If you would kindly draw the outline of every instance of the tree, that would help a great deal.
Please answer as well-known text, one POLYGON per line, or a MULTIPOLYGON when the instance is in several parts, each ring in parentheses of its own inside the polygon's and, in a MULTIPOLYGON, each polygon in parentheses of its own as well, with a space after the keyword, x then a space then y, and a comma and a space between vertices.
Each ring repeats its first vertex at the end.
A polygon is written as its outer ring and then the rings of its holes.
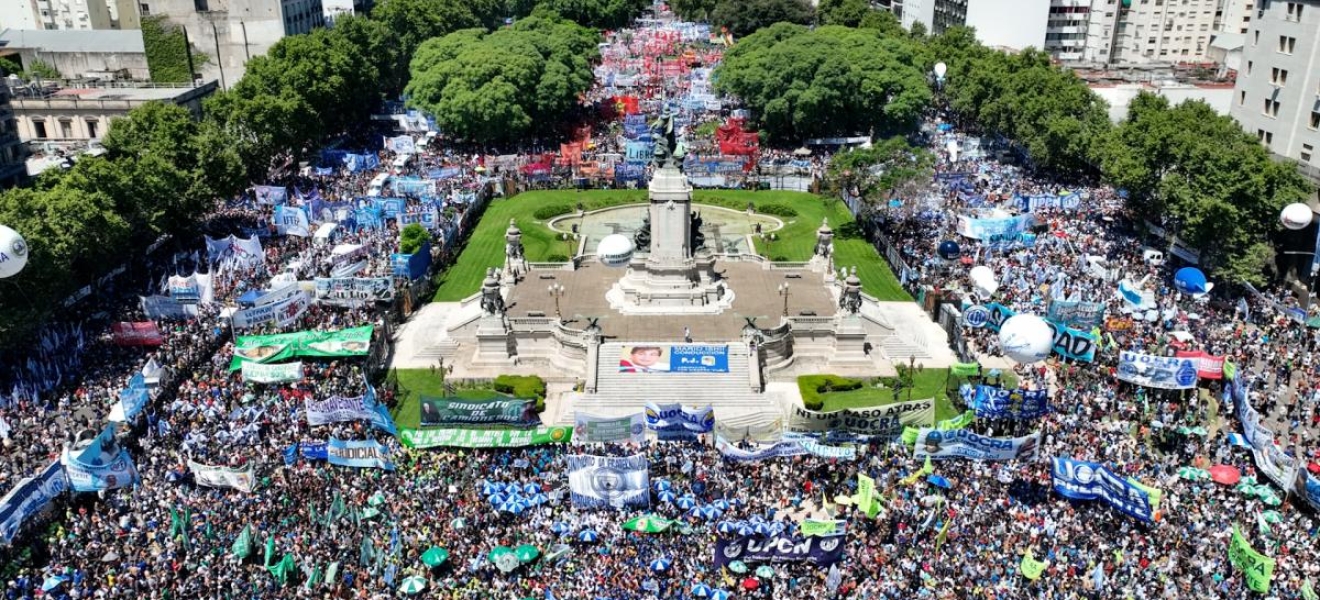
POLYGON ((627 26, 635 15, 650 3, 644 0, 540 0, 537 4, 539 9, 549 9, 570 20, 589 27, 612 29, 627 26))
POLYGON ((778 23, 745 38, 729 50, 715 77, 717 89, 742 99, 759 121, 763 129, 774 140, 795 141, 810 137, 875 133, 881 135, 912 131, 932 98, 923 73, 914 66, 924 59, 920 49, 908 38, 882 35, 879 31, 828 26, 811 30, 795 24, 778 23))
POLYGON ((382 23, 399 38, 402 56, 410 56, 424 42, 433 38, 441 37, 458 30, 483 26, 482 20, 471 9, 469 3, 456 0, 385 0, 375 6, 371 14, 372 18, 382 23))
POLYGON ((400 252, 403 254, 413 254, 420 250, 422 246, 430 237, 429 232, 422 226, 416 223, 412 223, 404 227, 400 232, 400 252))
POLYGON ((401 92, 406 82, 408 62, 400 37, 390 30, 384 22, 357 16, 337 17, 332 32, 361 49, 378 74, 376 89, 384 98, 394 98, 401 92))
POLYGON ((812 23, 813 13, 811 5, 801 0, 719 0, 710 15, 710 20, 714 24, 728 28, 730 32, 739 37, 750 35, 757 31, 778 23, 790 23, 805 25, 812 23))
POLYGON ((858 148, 835 154, 830 162, 829 171, 831 179, 852 187, 865 199, 877 202, 882 194, 892 191, 904 196, 902 189, 915 182, 928 181, 935 163, 935 156, 923 148, 913 146, 902 136, 895 136, 875 143, 871 148, 858 148))
POLYGON ((690 21, 704 21, 708 20, 717 3, 716 0, 673 0, 668 4, 674 12, 679 16, 690 21))
POLYGON ((406 89, 411 103, 435 116, 438 125, 450 135, 484 143, 516 140, 531 132, 552 130, 577 103, 579 96, 589 88, 593 80, 591 61, 596 55, 596 33, 550 14, 522 19, 510 27, 488 34, 478 31, 466 30, 428 41, 419 47, 411 66, 412 78, 406 89))

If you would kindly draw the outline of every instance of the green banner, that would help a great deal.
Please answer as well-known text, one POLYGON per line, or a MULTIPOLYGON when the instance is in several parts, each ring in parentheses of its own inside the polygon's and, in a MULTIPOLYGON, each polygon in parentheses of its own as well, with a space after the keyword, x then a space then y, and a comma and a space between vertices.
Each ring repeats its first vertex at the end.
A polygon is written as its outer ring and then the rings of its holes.
POLYGON ((630 520, 624 523, 621 527, 626 530, 649 533, 658 533, 664 531, 673 525, 674 521, 666 518, 648 514, 630 520))
POLYGON ((502 429, 467 429, 463 428, 441 429, 401 429, 400 440, 403 445, 412 448, 450 447, 475 448, 516 447, 570 442, 572 435, 572 428, 563 426, 544 426, 531 429, 522 430, 502 429))
POLYGON ((970 363, 954 363, 950 368, 950 372, 953 376, 962 377, 967 377, 979 375, 980 370, 980 365, 974 361, 970 363))
POLYGON ((1031 551, 1023 556, 1020 566, 1020 573, 1029 580, 1038 580, 1048 566, 1048 562, 1043 562, 1036 560, 1031 551))
POLYGON ((536 412, 536 404, 535 400, 519 399, 506 399, 472 400, 460 398, 442 398, 423 396, 421 400, 421 410, 420 421, 422 425, 494 425, 498 424, 526 426, 539 423, 540 419, 536 412))
POLYGON ((245 559, 251 554, 253 541, 252 530, 251 525, 247 525, 242 531, 231 548, 231 554, 235 557, 241 560, 245 559))
POLYGON ((1235 524, 1233 530, 1229 548, 1229 559, 1234 566, 1244 573, 1249 588, 1253 591, 1260 593, 1268 593, 1275 564, 1275 560, 1254 550, 1235 524))
POLYGON ((1235 379, 1237 368, 1235 364, 1230 361, 1225 360, 1223 364, 1223 375, 1225 379, 1231 380, 1235 379))
MULTIPOLYGON (((958 430, 966 427, 975 422, 975 411, 969 410, 955 417, 941 421, 935 424, 935 430, 944 431, 958 430)), ((920 428, 914 428, 909 426, 905 426, 902 436, 902 442, 910 446, 915 445, 919 435, 920 428)))
POLYGON ((814 536, 821 537, 835 535, 841 533, 842 525, 846 521, 805 519, 799 525, 801 535, 805 537, 810 537, 814 536))
POLYGON ((1158 511, 1160 502, 1162 498, 1163 492, 1161 489, 1149 486, 1132 477, 1128 477, 1127 481, 1148 494, 1150 502, 1151 511, 1158 511))
POLYGON ((273 363, 299 357, 343 357, 367 355, 370 348, 373 326, 360 327, 328 332, 307 331, 284 334, 249 336, 239 336, 236 341, 234 355, 230 367, 231 371, 239 369, 244 362, 273 363))

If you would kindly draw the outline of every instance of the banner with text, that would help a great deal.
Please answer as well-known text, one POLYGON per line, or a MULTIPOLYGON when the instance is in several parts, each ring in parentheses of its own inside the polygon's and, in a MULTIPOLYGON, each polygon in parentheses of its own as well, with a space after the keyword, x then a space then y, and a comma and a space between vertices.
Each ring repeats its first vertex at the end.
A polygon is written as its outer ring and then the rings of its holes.
POLYGON ((1056 492, 1065 497, 1080 500, 1102 500, 1120 512, 1149 523, 1153 520, 1153 511, 1148 493, 1102 464, 1055 457, 1052 466, 1053 485, 1056 492))
POLYGON ((385 406, 376 402, 373 389, 372 393, 356 397, 333 396, 323 400, 315 400, 309 397, 305 401, 304 408, 309 426, 316 426, 345 421, 362 420, 368 421, 372 426, 392 434, 396 433, 394 423, 385 406))
POLYGON ((582 413, 576 413, 573 434, 573 442, 577 444, 590 443, 609 443, 628 442, 645 443, 646 420, 644 413, 640 412, 617 418, 600 417, 582 413))
POLYGON ((400 440, 403 445, 412 448, 452 447, 465 448, 505 448, 564 443, 571 441, 575 436, 571 428, 560 426, 543 426, 533 429, 510 429, 506 430, 450 428, 444 429, 403 429, 400 433, 400 440))
POLYGON ((281 364, 266 364, 254 362, 245 362, 242 366, 242 375, 245 382, 267 384, 300 381, 304 378, 303 365, 301 361, 281 364))
POLYGON ((1049 320, 1062 323, 1068 326, 1089 330, 1100 325, 1104 321, 1105 303, 1055 300, 1050 303, 1047 315, 1049 320))
POLYGON ((1049 412, 1048 390, 1004 389, 996 386, 982 385, 975 386, 965 385, 960 387, 960 394, 965 404, 972 407, 979 418, 996 418, 1022 420, 1039 418, 1049 412))
POLYGON ((1147 387, 1163 389, 1190 389, 1196 386, 1198 375, 1196 361, 1190 358, 1166 357, 1122 351, 1116 376, 1121 380, 1147 387))
POLYGON ((916 425, 929 426, 935 421, 934 399, 925 399, 865 409, 846 409, 829 412, 818 412, 796 406, 789 422, 789 430, 801 432, 819 432, 836 431, 868 436, 895 437, 900 436, 904 425, 916 425))
POLYGON ((1194 360, 1197 369, 1197 373, 1200 378, 1218 380, 1224 378, 1224 363, 1226 357, 1220 356, 1214 356, 1202 351, 1178 351, 1174 354, 1178 358, 1190 358, 1194 360))
POLYGON ((244 362, 251 361, 265 363, 274 363, 297 357, 343 357, 367 355, 370 349, 373 326, 359 327, 327 332, 317 331, 305 331, 285 334, 238 336, 230 369, 238 370, 244 362))
POLYGON ((649 463, 645 455, 622 457, 583 455, 567 455, 567 461, 569 484, 573 505, 579 508, 646 508, 649 504, 649 463))
POLYGON ((623 346, 617 371, 624 373, 647 373, 664 372, 725 373, 729 372, 728 359, 728 346, 718 345, 687 345, 654 344, 648 345, 623 346))
POLYGON ((532 426, 540 423, 535 401, 519 399, 468 400, 459 398, 442 398, 423 396, 421 402, 421 424, 426 425, 448 425, 501 424, 519 426, 532 426))
POLYGON ((49 503, 68 489, 68 480, 63 467, 58 460, 53 462, 39 475, 21 480, 0 501, 0 542, 7 544, 12 543, 13 539, 20 529, 24 521, 41 512, 49 503))
POLYGON ((927 428, 920 430, 914 450, 914 458, 919 459, 929 458, 936 459, 961 458, 994 461, 1021 460, 1031 461, 1036 458, 1040 440, 1040 433, 1036 432, 1027 436, 1008 438, 1002 438, 982 436, 964 429, 945 431, 927 428))
POLYGON ((209 466, 189 460, 188 466, 197 484, 208 487, 226 487, 249 493, 253 490, 255 479, 254 471, 251 465, 245 470, 223 467, 209 466))
POLYGON ((268 304, 240 310, 233 313, 232 318, 233 326, 238 329, 249 329, 269 324, 273 324, 281 328, 294 322, 307 310, 311 303, 310 298, 304 293, 300 291, 286 298, 268 304))
POLYGON ((347 441, 331 438, 326 445, 327 459, 330 464, 360 468, 376 468, 393 471, 395 467, 389 459, 387 448, 375 440, 357 441, 347 441))
POLYGON ((784 535, 766 537, 752 536, 742 536, 735 539, 721 539, 716 542, 714 563, 716 568, 724 568, 736 561, 746 563, 769 562, 809 562, 817 566, 827 567, 839 561, 843 556, 845 545, 845 536, 836 535, 824 537, 801 537, 784 535))

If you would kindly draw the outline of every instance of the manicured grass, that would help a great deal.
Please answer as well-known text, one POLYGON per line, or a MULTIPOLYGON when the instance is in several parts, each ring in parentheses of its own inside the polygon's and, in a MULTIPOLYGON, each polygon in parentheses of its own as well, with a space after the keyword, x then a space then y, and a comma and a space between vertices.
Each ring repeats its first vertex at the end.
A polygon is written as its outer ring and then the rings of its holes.
MULTIPOLYGON (((398 369, 392 372, 397 374, 401 398, 392 415, 398 428, 420 428, 420 401, 422 396, 442 397, 446 395, 442 380, 428 369, 398 369)), ((503 396, 493 390, 485 389, 459 389, 454 391, 457 397, 473 400, 487 400, 503 396)))
MULTIPOLYGON (((915 400, 934 397, 936 401, 936 421, 951 418, 962 412, 961 401, 956 399, 958 386, 966 382, 965 378, 949 376, 948 369, 940 368, 927 368, 916 375, 913 389, 909 398, 915 400)), ((847 408, 865 408, 895 403, 892 385, 887 383, 884 389, 866 386, 856 390, 821 393, 824 402, 822 410, 826 412, 847 408)), ((1016 381, 1010 377, 1005 377, 1000 385, 1011 388, 1016 386, 1016 381)), ((897 402, 906 402, 909 397, 908 390, 903 390, 897 402)))
MULTIPOLYGON (((571 257, 577 252, 574 242, 563 241, 542 221, 532 215, 538 207, 556 204, 574 206, 580 202, 589 210, 646 201, 646 190, 548 190, 527 192, 511 198, 493 200, 454 266, 438 276, 434 301, 458 301, 477 292, 488 268, 502 266, 504 254, 504 234, 510 219, 515 219, 520 229, 527 259, 531 262, 543 262, 556 255, 571 257)), ((801 192, 781 191, 695 190, 693 202, 743 210, 749 202, 756 206, 775 204, 791 206, 799 216, 785 219, 785 228, 778 232, 778 241, 756 241, 756 252, 774 260, 803 261, 810 259, 815 243, 815 232, 826 216, 835 232, 835 263, 837 267, 857 267, 865 292, 883 300, 910 300, 885 262, 867 241, 848 235, 853 220, 844 203, 801 192)))

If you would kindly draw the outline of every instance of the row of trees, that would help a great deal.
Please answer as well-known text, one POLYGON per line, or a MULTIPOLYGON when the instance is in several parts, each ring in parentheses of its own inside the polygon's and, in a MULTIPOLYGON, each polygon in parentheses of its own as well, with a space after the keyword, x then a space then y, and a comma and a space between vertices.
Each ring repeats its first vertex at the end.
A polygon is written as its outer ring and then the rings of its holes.
POLYGON ((739 37, 746 36, 777 23, 790 23, 802 25, 834 25, 900 31, 899 20, 890 11, 873 8, 868 0, 821 0, 813 7, 812 3, 802 0, 674 0, 669 4, 677 14, 689 20, 709 22, 718 27, 727 28, 729 32, 739 37))

